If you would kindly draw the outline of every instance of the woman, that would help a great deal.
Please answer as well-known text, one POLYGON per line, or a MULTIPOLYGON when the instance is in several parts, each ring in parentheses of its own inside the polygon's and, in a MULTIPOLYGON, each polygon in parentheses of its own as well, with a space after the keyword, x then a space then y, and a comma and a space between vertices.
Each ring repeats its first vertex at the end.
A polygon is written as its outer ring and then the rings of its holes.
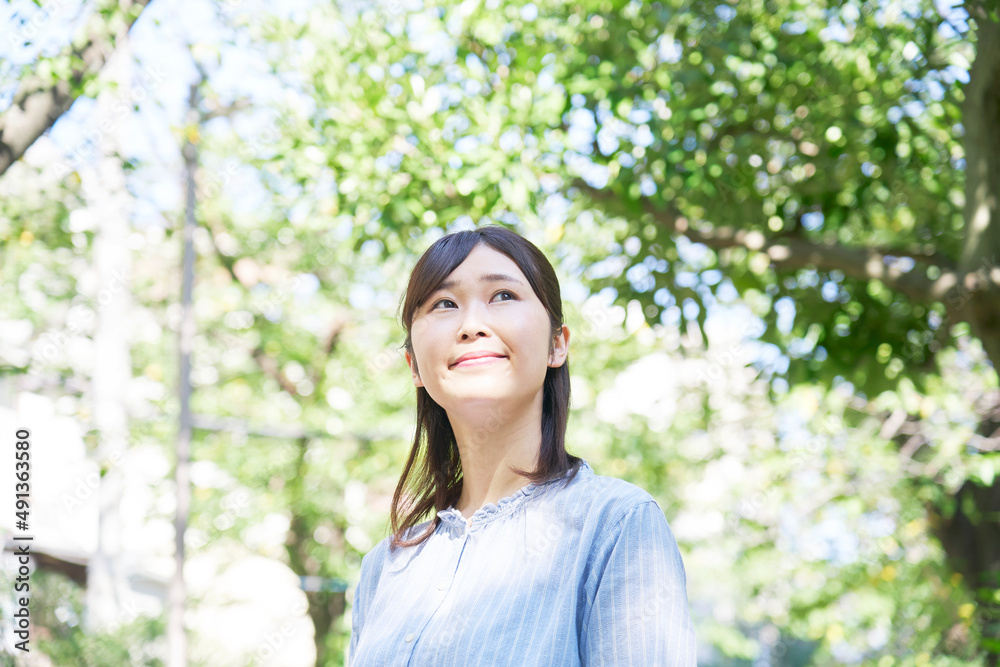
POLYGON ((569 329, 562 322, 561 292, 551 264, 532 243, 498 225, 448 235, 433 243, 413 268, 402 305, 406 357, 417 392, 417 429, 412 448, 394 495, 391 514, 392 533, 363 558, 360 581, 353 597, 350 663, 353 667, 409 665, 441 666, 695 665, 695 640, 687 604, 684 566, 661 508, 647 492, 622 480, 596 475, 586 461, 566 453, 564 441, 570 394, 568 359, 569 329), (433 519, 417 524, 430 511, 433 519))

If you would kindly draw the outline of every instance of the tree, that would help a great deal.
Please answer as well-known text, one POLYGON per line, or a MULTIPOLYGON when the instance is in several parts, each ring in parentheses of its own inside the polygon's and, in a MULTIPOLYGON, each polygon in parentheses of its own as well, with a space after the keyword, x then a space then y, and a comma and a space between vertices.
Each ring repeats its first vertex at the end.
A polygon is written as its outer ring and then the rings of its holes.
MULTIPOLYGON (((701 364, 681 387, 676 417, 666 434, 639 420, 608 426, 582 398, 576 440, 584 451, 679 506, 693 502, 681 493, 703 470, 710 480, 736 458, 749 470, 716 506, 701 510, 730 517, 723 543, 686 543, 706 555, 715 547, 735 559, 733 599, 755 603, 730 626, 713 626, 711 642, 732 657, 754 657, 743 635, 807 641, 826 642, 829 661, 837 638, 877 630, 872 619, 903 619, 886 644, 886 656, 923 651, 943 661, 971 661, 969 642, 995 654, 999 646, 996 433, 998 242, 995 201, 997 17, 975 2, 940 13, 932 2, 660 2, 445 3, 425 7, 321 5, 294 16, 246 18, 239 30, 268 57, 288 102, 251 110, 240 123, 205 130, 199 222, 211 247, 196 269, 205 282, 196 348, 196 412, 302 424, 292 439, 241 441, 237 435, 203 434, 195 455, 230 472, 242 487, 264 490, 251 513, 281 512, 290 518, 284 556, 302 576, 348 577, 378 524, 357 505, 376 501, 405 444, 408 377, 393 370, 397 329, 385 317, 408 265, 442 232, 496 219, 526 231, 555 258, 562 273, 617 303, 596 313, 701 364), (861 535, 873 515, 895 522, 864 566, 815 563, 781 553, 779 509, 806 506, 798 516, 825 526, 840 511, 861 535), (808 432, 823 441, 803 454, 782 430, 774 406, 801 405, 808 432), (758 319, 733 338, 710 333, 708 311, 742 304, 758 319), (864 618, 849 623, 837 606, 852 595, 864 618), (740 368, 749 349, 757 383, 743 378, 740 368), (924 539, 936 532, 948 568, 924 539), (976 432, 958 423, 975 411, 976 432), (685 452, 715 437, 698 457, 685 452), (708 343, 707 361, 691 344, 708 343)), ((596 395, 647 349, 616 337, 614 349, 584 321, 578 379, 596 395)), ((69 245, 64 223, 74 195, 70 187, 43 203, 0 202, 14 238, 23 238, 32 216, 50 225, 47 246, 69 245)), ((196 491, 192 527, 220 542, 243 533, 212 527, 212 516, 229 489, 196 491)), ((329 604, 312 616, 330 656, 344 645, 344 627, 329 604)), ((154 378, 167 354, 156 343, 136 348, 136 367, 154 378)), ((152 277, 138 277, 138 295, 158 311, 166 304, 152 277)))
MULTIPOLYGON (((607 189, 579 180, 573 184, 608 216, 624 219, 640 248, 621 274, 606 281, 627 300, 638 299, 651 322, 659 319, 659 306, 685 303, 683 318, 703 322, 705 307, 727 281, 704 280, 706 270, 720 269, 741 295, 767 294, 760 312, 768 327, 760 338, 776 345, 790 360, 788 382, 850 383, 862 398, 913 385, 925 391, 927 377, 942 372, 936 356, 969 331, 978 339, 995 369, 1000 368, 1000 225, 993 185, 1000 177, 992 157, 1000 147, 994 114, 1000 99, 997 14, 974 2, 965 7, 976 29, 965 24, 961 9, 942 17, 930 3, 901 9, 896 17, 865 2, 788 15, 781 3, 767 3, 767 16, 751 5, 704 7, 700 15, 660 8, 673 40, 666 61, 651 65, 652 47, 642 39, 651 18, 638 11, 622 20, 609 11, 580 17, 583 37, 577 56, 557 59, 594 89, 567 87, 567 93, 583 95, 581 108, 603 116, 592 156, 613 174, 607 189), (711 251, 698 267, 703 277, 693 289, 678 284, 677 237, 705 246, 711 251), (599 133, 617 124, 624 129, 619 147, 601 147, 599 133), (972 60, 969 36, 980 47, 964 88, 957 65, 972 60), (795 315, 790 327, 781 327, 782 300, 795 315), (666 270, 648 269, 650 259, 671 261, 666 270), (586 61, 597 52, 601 63, 586 61)), ((984 645, 996 663, 1000 626, 994 592, 1000 587, 1000 485, 991 453, 1000 439, 997 396, 984 405, 977 439, 968 448, 982 470, 949 490, 939 477, 914 480, 940 487, 927 503, 931 520, 952 566, 980 596, 986 622, 984 645)), ((919 460, 942 443, 926 437, 907 449, 919 460)), ((524 42, 512 35, 502 49, 519 52, 524 42)), ((894 439, 912 445, 912 433, 894 439)))
MULTIPOLYGON (((603 229, 578 245, 580 267, 606 260, 604 240, 610 235, 616 266, 588 272, 592 291, 610 288, 620 304, 638 303, 649 324, 704 325, 708 307, 741 298, 762 318, 763 330, 748 337, 771 345, 788 367, 758 365, 777 398, 792 384, 847 385, 861 400, 929 393, 941 372, 942 355, 970 333, 990 358, 989 385, 995 387, 1000 348, 1000 236, 995 197, 997 75, 997 13, 976 2, 940 13, 933 3, 826 3, 805 8, 790 2, 601 2, 439 5, 406 15, 390 4, 354 14, 314 11, 309 24, 276 22, 265 34, 289 47, 278 70, 305 73, 304 95, 317 101, 314 115, 289 114, 275 172, 265 178, 274 190, 313 195, 331 213, 378 225, 386 257, 406 246, 414 229, 494 218, 513 224, 547 224, 555 239, 590 218, 603 229), (302 39, 314 45, 307 60, 297 59, 293 49, 302 39), (544 208, 568 203, 568 211, 541 222, 544 208), (336 193, 320 194, 321 174, 336 185, 336 193), (337 49, 324 48, 321 34, 338 34, 337 49)), ((979 596, 987 650, 1000 649, 1000 625, 994 596, 1000 582, 1000 535, 993 518, 1000 502, 1000 479, 994 473, 998 426, 995 397, 984 396, 977 434, 947 472, 911 480, 953 568, 979 596)), ((883 418, 902 454, 919 464, 942 447, 903 400, 903 420, 883 418)), ((360 224, 351 239, 357 247, 371 237, 360 224)))
MULTIPOLYGON (((61 115, 67 111, 81 94, 92 96, 96 93, 96 76, 104 66, 118 42, 124 38, 150 0, 125 0, 121 2, 103 3, 91 17, 77 40, 56 57, 41 57, 20 80, 11 105, 0 116, 0 175, 6 172, 34 142, 52 127, 61 115)), ((45 7, 33 16, 22 18, 20 29, 12 30, 7 41, 12 45, 27 46, 33 42, 39 31, 36 21, 44 25, 51 17, 52 8, 45 7)))

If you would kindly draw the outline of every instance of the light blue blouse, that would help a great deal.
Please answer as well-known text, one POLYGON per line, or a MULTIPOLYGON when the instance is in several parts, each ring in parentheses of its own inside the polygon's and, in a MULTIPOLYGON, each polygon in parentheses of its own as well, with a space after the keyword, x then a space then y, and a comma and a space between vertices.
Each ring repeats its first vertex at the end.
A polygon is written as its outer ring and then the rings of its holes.
MULTIPOLYGON (((509 496, 483 506, 467 521, 454 507, 437 512, 442 523, 423 544, 390 552, 388 536, 364 556, 352 606, 351 667, 427 666, 444 667, 608 665, 696 666, 696 640, 688 608, 685 571, 679 551, 662 509, 648 492, 626 481, 595 474, 586 460, 568 486, 563 478, 526 486, 509 496)), ((421 533, 429 522, 423 522, 407 536, 421 533)))

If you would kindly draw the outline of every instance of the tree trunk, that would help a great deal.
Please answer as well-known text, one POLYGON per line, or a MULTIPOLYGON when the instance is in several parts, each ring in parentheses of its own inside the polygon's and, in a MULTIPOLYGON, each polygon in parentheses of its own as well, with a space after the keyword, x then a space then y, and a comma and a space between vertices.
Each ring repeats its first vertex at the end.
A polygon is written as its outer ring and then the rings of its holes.
MULTIPOLYGON (((286 541, 286 548, 291 569, 304 580, 314 577, 319 573, 309 571, 307 547, 312 541, 315 527, 304 514, 295 512, 301 507, 304 497, 304 484, 308 467, 306 457, 309 439, 303 436, 297 440, 298 449, 295 464, 295 469, 288 480, 289 506, 293 513, 286 541)), ((345 593, 327 590, 327 579, 319 577, 322 583, 317 587, 321 590, 306 590, 309 614, 314 627, 314 641, 316 653, 316 667, 323 667, 329 658, 326 641, 333 623, 345 612, 345 593)))
MULTIPOLYGON (((1000 605, 996 600, 995 591, 1000 590, 1000 474, 988 486, 973 480, 966 480, 955 495, 940 505, 929 507, 929 523, 944 548, 950 568, 960 575, 977 598, 976 622, 982 634, 982 648, 987 650, 987 665, 996 666, 1000 657, 1000 605)), ((1000 426, 1000 403, 990 416, 983 420, 978 430, 981 435, 994 434, 1000 426)))
POLYGON ((329 658, 329 652, 326 646, 326 641, 333 623, 345 612, 346 600, 344 592, 323 590, 306 592, 309 604, 309 613, 314 625, 314 640, 316 651, 316 667, 325 667, 329 658))
MULTIPOLYGON (((179 348, 180 364, 178 380, 180 405, 180 422, 176 449, 175 478, 177 501, 175 517, 175 571, 169 587, 167 636, 168 648, 168 667, 187 667, 187 639, 184 617, 186 598, 186 585, 184 577, 185 549, 184 543, 190 504, 190 450, 193 428, 190 406, 191 386, 190 376, 191 360, 195 334, 195 319, 193 306, 194 254, 193 237, 196 226, 195 211, 195 174, 197 167, 197 151, 189 138, 182 149, 185 162, 186 192, 185 219, 183 233, 182 315, 179 336, 179 348)), ((188 118, 189 124, 198 124, 198 89, 203 80, 190 86, 188 118)))
POLYGON ((131 72, 131 54, 125 49, 118 52, 106 70, 108 77, 119 84, 118 92, 108 90, 98 98, 95 123, 110 122, 112 129, 103 135, 98 145, 96 162, 80 168, 81 182, 89 211, 98 222, 93 251, 93 262, 98 274, 97 313, 94 341, 93 389, 92 394, 94 420, 98 435, 97 459, 102 471, 98 491, 98 520, 97 547, 87 566, 87 629, 94 631, 109 630, 132 619, 124 615, 128 596, 127 575, 122 564, 120 509, 124 480, 122 470, 128 442, 127 398, 132 376, 128 326, 130 308, 131 264, 127 241, 130 230, 129 215, 131 198, 126 188, 125 177, 118 154, 119 142, 116 136, 123 128, 115 127, 113 107, 128 92, 131 72))
MULTIPOLYGON (((1000 372, 1000 297, 996 277, 1000 272, 1000 213, 997 206, 1000 193, 1000 26, 981 5, 970 3, 966 6, 977 23, 977 55, 966 87, 962 121, 965 133, 966 172, 965 241, 959 268, 967 274, 966 283, 949 297, 951 310, 970 323, 972 331, 981 342, 995 370, 1000 372), (991 274, 994 280, 979 280, 991 274)), ((1000 657, 1000 606, 996 602, 995 591, 1000 590, 1000 474, 995 474, 990 484, 968 479, 952 499, 930 510, 931 523, 945 550, 950 567, 961 575, 974 593, 988 592, 979 596, 976 618, 983 634, 982 648, 988 651, 987 664, 996 666, 1000 657)), ((983 418, 977 432, 985 437, 1000 435, 1000 397, 994 397, 996 403, 983 418)))
MULTIPOLYGON (((977 22, 977 54, 965 92, 962 121, 965 133, 966 175, 965 229, 966 237, 959 267, 968 272, 981 272, 995 276, 1000 274, 1000 170, 1000 24, 990 18, 985 9, 969 8, 977 22)), ((1000 292, 995 281, 968 278, 965 290, 960 290, 952 300, 957 308, 969 307, 968 319, 976 336, 980 339, 996 370, 1000 372, 1000 292)))

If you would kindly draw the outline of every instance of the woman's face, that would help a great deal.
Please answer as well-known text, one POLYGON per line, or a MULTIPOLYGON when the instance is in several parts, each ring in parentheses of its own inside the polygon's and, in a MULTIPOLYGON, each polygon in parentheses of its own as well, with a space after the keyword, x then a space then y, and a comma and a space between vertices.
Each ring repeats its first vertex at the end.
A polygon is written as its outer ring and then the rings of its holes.
POLYGON ((562 366, 568 351, 569 329, 564 325, 559 335, 553 338, 548 314, 515 262, 505 255, 481 243, 475 247, 466 258, 424 302, 416 311, 410 327, 411 343, 417 364, 406 354, 415 385, 425 387, 430 396, 450 414, 478 401, 529 403, 541 392, 547 368, 562 366), (468 353, 488 353, 491 357, 456 363, 468 353))

